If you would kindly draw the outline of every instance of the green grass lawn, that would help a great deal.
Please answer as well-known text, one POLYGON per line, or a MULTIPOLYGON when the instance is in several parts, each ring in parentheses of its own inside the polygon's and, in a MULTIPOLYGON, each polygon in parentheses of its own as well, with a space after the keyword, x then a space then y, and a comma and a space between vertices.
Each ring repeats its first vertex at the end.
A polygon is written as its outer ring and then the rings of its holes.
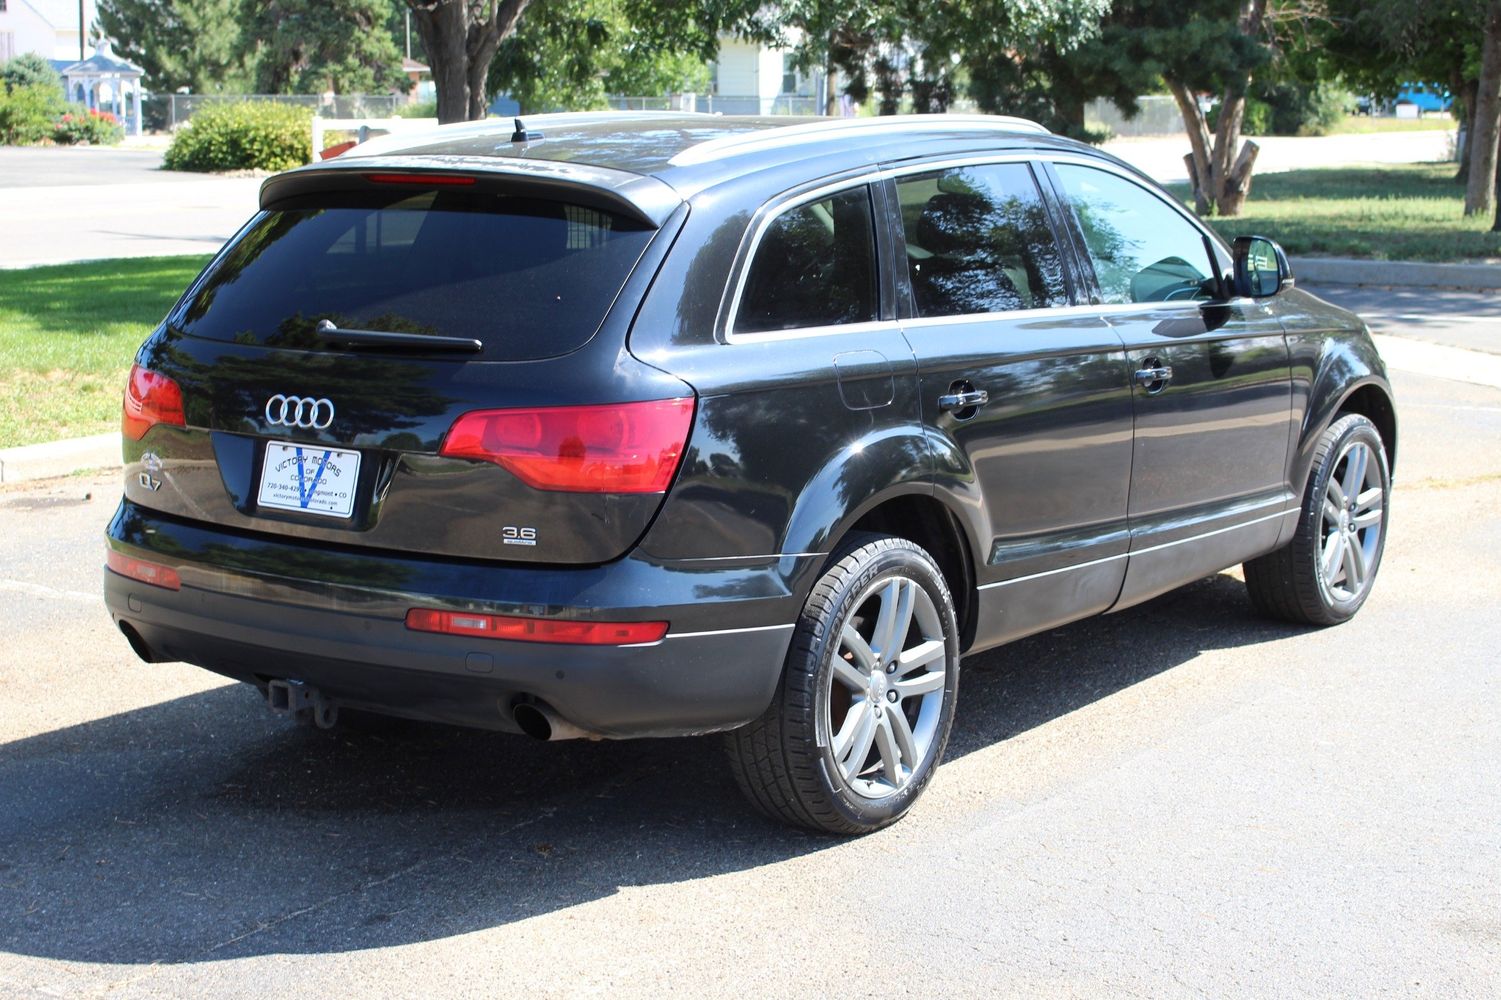
POLYGON ((1332 135, 1422 131, 1453 130, 1457 129, 1457 122, 1447 114, 1434 113, 1418 119, 1399 119, 1395 117, 1348 115, 1326 134, 1332 135))
MULTIPOLYGON (((1254 176, 1250 199, 1240 217, 1208 220, 1227 239, 1239 234, 1261 234, 1277 239, 1291 255, 1344 256, 1386 260, 1461 261, 1501 257, 1501 233, 1489 232, 1494 216, 1466 219, 1463 215, 1463 188, 1453 180, 1454 164, 1389 164, 1301 170, 1254 176)), ((1169 186, 1176 194, 1191 202, 1186 183, 1169 186)))
POLYGON ((17 270, 0 270, 0 448, 104 432, 119 428, 121 395, 134 352, 208 260, 205 255, 104 261, 17 270))

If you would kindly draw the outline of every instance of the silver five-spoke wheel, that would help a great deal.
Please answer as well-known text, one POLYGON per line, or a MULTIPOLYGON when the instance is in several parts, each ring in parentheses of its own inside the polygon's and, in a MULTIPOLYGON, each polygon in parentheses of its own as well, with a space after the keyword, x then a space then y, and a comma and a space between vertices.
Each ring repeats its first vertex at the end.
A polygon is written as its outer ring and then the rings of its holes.
POLYGON ((865 833, 895 822, 912 807, 941 761, 953 721, 960 667, 958 618, 945 574, 928 550, 909 539, 863 532, 850 534, 813 587, 800 614, 777 691, 764 715, 728 735, 727 746, 736 779, 749 799, 767 815, 816 830, 837 833, 865 833))
POLYGON ((1381 546, 1385 500, 1385 489, 1380 464, 1367 442, 1357 439, 1348 442, 1338 456, 1327 482, 1323 502, 1323 540, 1319 565, 1321 585, 1333 601, 1348 602, 1360 596, 1371 580, 1371 570, 1381 546))
POLYGON ((902 789, 918 771, 932 749, 942 711, 947 643, 938 610, 924 589, 914 581, 897 575, 871 584, 855 601, 855 613, 843 627, 829 676, 830 690, 824 700, 826 725, 835 761, 850 789, 867 798, 884 798, 902 789))
POLYGON ((1244 564, 1246 586, 1255 606, 1265 614, 1299 623, 1333 625, 1353 617, 1369 595, 1381 561, 1389 513, 1391 483, 1388 446, 1374 422, 1362 414, 1344 414, 1323 431, 1314 450, 1295 532, 1281 547, 1244 564))

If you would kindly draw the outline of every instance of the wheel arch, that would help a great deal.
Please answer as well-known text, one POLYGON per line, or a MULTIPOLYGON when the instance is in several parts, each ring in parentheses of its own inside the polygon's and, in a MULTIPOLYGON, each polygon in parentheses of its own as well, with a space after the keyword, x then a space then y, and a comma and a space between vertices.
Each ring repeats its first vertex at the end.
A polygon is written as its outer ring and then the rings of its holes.
POLYGON ((959 626, 960 649, 968 649, 975 635, 978 613, 978 593, 971 545, 957 513, 936 496, 925 483, 920 490, 898 489, 869 501, 853 514, 831 540, 836 553, 844 538, 855 532, 870 532, 903 538, 921 547, 931 555, 942 573, 952 595, 959 626))

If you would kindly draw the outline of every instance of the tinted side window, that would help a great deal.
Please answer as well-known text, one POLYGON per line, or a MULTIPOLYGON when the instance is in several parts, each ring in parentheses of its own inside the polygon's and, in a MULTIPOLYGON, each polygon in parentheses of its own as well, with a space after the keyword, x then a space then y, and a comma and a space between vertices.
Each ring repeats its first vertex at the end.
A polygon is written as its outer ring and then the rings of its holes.
POLYGON ((1070 164, 1056 164, 1055 168, 1073 206, 1099 284, 1102 301, 1108 304, 1207 298, 1208 262, 1200 231, 1158 197, 1136 183, 1106 171, 1070 164))
POLYGON ((918 317, 987 313, 1068 305, 1058 245, 1029 167, 1016 163, 959 168, 899 178, 896 184, 906 238, 908 263, 918 317))
POLYGON ((738 333, 761 332, 872 321, 877 318, 877 277, 873 221, 869 190, 863 186, 795 207, 778 216, 764 232, 751 264, 733 328, 738 333))

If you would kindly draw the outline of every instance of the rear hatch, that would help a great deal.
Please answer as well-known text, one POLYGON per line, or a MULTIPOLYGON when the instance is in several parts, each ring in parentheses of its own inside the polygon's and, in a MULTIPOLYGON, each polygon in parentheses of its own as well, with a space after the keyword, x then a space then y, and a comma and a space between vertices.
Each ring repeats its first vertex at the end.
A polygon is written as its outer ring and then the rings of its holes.
POLYGON ((629 355, 624 332, 671 236, 646 219, 581 192, 507 188, 504 178, 435 173, 344 173, 268 205, 209 266, 138 355, 126 401, 127 496, 137 503, 185 518, 319 542, 470 559, 576 564, 606 562, 627 551, 653 518, 676 467, 692 419, 692 389, 629 355))

